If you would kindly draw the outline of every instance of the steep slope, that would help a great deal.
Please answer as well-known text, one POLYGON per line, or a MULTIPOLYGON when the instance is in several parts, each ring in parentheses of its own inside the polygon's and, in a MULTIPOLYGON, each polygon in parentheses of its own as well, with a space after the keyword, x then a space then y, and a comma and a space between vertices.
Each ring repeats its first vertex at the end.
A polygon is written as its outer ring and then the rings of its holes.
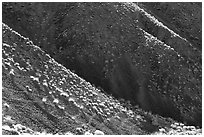
POLYGON ((202 112, 201 108, 202 96, 201 98, 202 90, 201 52, 197 47, 182 36, 176 33, 149 13, 145 10, 133 3, 3 3, 3 21, 22 34, 30 38, 36 44, 41 47, 61 64, 70 69, 75 71, 75 73, 97 86, 99 86, 106 92, 114 95, 115 97, 130 100, 132 104, 136 104, 144 109, 166 117, 171 117, 179 121, 185 122, 189 125, 202 125, 202 112))
POLYGON ((119 102, 107 96, 76 75, 57 63, 37 47, 32 44, 32 42, 13 31, 3 24, 3 80, 3 95, 4 117, 3 125, 9 118, 16 122, 15 123, 24 125, 35 131, 41 132, 44 130, 49 133, 63 133, 70 132, 74 133, 77 128, 85 127, 90 130, 94 131, 96 129, 102 129, 105 134, 142 134, 146 133, 142 131, 139 126, 141 122, 144 122, 141 115, 133 115, 133 112, 121 106, 119 102))
MULTIPOLYGON (((146 122, 146 117, 154 118, 153 117, 137 108, 133 113, 133 111, 122 106, 119 101, 116 100, 111 97, 106 95, 99 90, 92 86, 87 82, 79 77, 56 62, 30 41, 19 34, 13 31, 7 26, 3 24, 3 62, 2 66, 3 74, 2 72, 3 89, 2 93, 3 105, 3 129, 5 134, 11 129, 10 134, 19 134, 28 133, 33 134, 37 132, 44 132, 54 134, 83 134, 89 132, 93 132, 97 129, 101 130, 106 134, 147 134, 149 129, 146 129, 142 126, 148 125, 156 131, 158 124, 153 124, 150 122, 146 122), (19 132, 14 132, 15 128, 19 132)), ((164 122, 165 123, 170 126, 173 120, 164 122)), ((156 118, 161 120, 163 118, 156 118)))
MULTIPOLYGON (((135 10, 138 10, 140 14, 139 15, 139 20, 140 24, 139 26, 147 32, 149 33, 160 40, 161 41, 173 48, 183 57, 188 61, 191 62, 199 62, 200 64, 202 63, 201 54, 201 46, 194 43, 193 44, 184 37, 174 31, 177 29, 173 29, 173 30, 169 28, 169 23, 167 27, 166 25, 167 23, 165 22, 163 23, 150 14, 146 12, 146 11, 135 4, 131 4, 131 6, 135 7, 135 10)), ((201 25, 201 21, 197 24, 201 25)), ((197 33, 200 34, 201 37, 201 33, 197 33)), ((198 63, 198 67, 200 67, 198 63)), ((200 25, 199 28, 201 29, 200 25)), ((194 33, 193 31, 192 33, 194 33)))
POLYGON ((152 3, 145 2, 147 3, 139 3, 140 6, 148 10, 151 14, 155 16, 160 20, 166 25, 176 32, 178 34, 185 38, 197 48, 201 50, 202 48, 202 3, 200 2, 185 2, 187 3, 181 2, 172 2, 152 3))
POLYGON ((3 51, 2 66, 2 94, 3 120, 2 126, 3 134, 19 134, 23 135, 34 134, 57 134, 59 135, 64 134, 68 135, 75 134, 84 134, 88 135, 93 134, 163 134, 201 134, 201 130, 194 127, 188 127, 181 123, 177 123, 171 119, 167 119, 143 111, 136 107, 134 108, 130 105, 118 101, 110 96, 105 94, 61 65, 56 62, 48 55, 29 40, 11 29, 7 25, 3 24, 3 42, 2 47, 3 51))

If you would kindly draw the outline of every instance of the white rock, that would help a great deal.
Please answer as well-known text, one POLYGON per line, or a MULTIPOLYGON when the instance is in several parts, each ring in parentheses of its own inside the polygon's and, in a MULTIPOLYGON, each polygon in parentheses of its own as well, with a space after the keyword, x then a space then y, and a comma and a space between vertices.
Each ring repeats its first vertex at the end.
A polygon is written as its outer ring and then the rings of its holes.
POLYGON ((180 123, 180 126, 184 126, 184 124, 182 123, 180 123))
POLYGON ((66 109, 64 108, 66 107, 62 106, 59 105, 58 107, 63 110, 66 109))
POLYGON ((43 85, 48 87, 48 82, 47 84, 46 80, 43 80, 42 85, 43 83, 43 85))
POLYGON ((42 101, 45 102, 47 101, 47 98, 45 97, 43 97, 42 101))
POLYGON ((166 129, 162 128, 158 130, 161 132, 165 132, 165 130, 166 129))
POLYGON ((86 135, 93 135, 90 131, 87 131, 83 134, 86 135))
POLYGON ((7 130, 11 130, 11 129, 8 125, 4 125, 3 124, 2 129, 7 130))
POLYGON ((69 97, 69 95, 65 92, 60 93, 61 96, 69 97))
POLYGON ((102 131, 98 130, 97 129, 94 133, 94 135, 104 135, 104 133, 102 131))
POLYGON ((179 123, 175 122, 174 125, 178 125, 176 126, 181 125, 179 123))
POLYGON ((31 76, 29 77, 35 81, 39 82, 39 78, 37 77, 31 76))
POLYGON ((28 136, 32 134, 28 133, 20 133, 20 135, 24 135, 24 136, 28 135, 28 136))
POLYGON ((14 119, 13 121, 11 117, 12 116, 6 116, 5 115, 4 120, 11 123, 15 123, 14 119))
MULTIPOLYGON (((9 108, 10 107, 8 103, 4 103, 3 106, 7 108, 9 108)), ((2 86, 2 88, 3 88, 3 87, 2 86)))
POLYGON ((196 130, 195 126, 190 126, 188 127, 192 130, 196 130))
POLYGON ((54 99, 53 102, 53 103, 57 103, 58 105, 59 101, 58 99, 54 99))
POLYGON ((15 75, 14 72, 14 70, 12 68, 9 73, 10 74, 15 75))
POLYGON ((65 135, 74 135, 74 134, 70 132, 66 132, 68 133, 65 133, 65 135))
POLYGON ((75 99, 71 97, 67 100, 70 102, 75 102, 75 99))

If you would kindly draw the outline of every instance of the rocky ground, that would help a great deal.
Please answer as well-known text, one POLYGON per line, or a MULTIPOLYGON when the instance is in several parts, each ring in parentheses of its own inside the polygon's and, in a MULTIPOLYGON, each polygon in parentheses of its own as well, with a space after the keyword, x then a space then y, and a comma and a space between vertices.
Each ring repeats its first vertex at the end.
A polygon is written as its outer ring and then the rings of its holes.
POLYGON ((202 120, 202 64, 201 47, 202 43, 201 30, 201 18, 202 10, 199 3, 129 3, 3 3, 3 22, 8 25, 3 24, 3 48, 2 73, 3 89, 2 93, 3 101, 3 134, 117 134, 201 134, 202 120), (7 25, 13 29, 12 31, 7 25))
POLYGON ((58 135, 83 134, 87 135, 94 134, 171 134, 201 134, 201 129, 197 129, 193 126, 185 126, 169 118, 164 118, 160 116, 148 113, 123 101, 119 101, 104 93, 73 73, 69 70, 59 64, 48 55, 36 46, 28 39, 13 31, 3 23, 3 39, 2 82, 2 101, 3 113, 2 134, 17 135, 36 134, 34 135, 53 134, 58 135))
MULTIPOLYGON (((202 48, 202 17, 201 19, 202 13, 202 4, 198 2, 197 3, 193 2, 184 3, 180 2, 173 2, 155 3, 151 3, 145 2, 143 3, 139 3, 139 5, 149 12, 165 25, 169 27, 172 30, 191 43, 192 45, 201 50, 202 48)), ((164 41, 166 41, 165 38, 164 41)))

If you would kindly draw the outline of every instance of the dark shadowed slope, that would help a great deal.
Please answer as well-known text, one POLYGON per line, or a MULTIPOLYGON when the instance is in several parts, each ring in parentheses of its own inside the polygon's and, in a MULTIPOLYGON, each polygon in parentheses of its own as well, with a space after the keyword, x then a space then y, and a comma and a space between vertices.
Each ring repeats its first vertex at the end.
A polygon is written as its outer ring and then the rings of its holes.
MULTIPOLYGON (((93 84, 102 88, 105 92, 109 93, 118 98, 123 98, 131 101, 132 104, 136 104, 148 111, 186 123, 190 125, 202 126, 202 112, 201 108, 202 96, 202 68, 201 60, 202 62, 201 52, 197 46, 188 39, 185 35, 181 35, 173 28, 161 20, 159 20, 145 9, 133 3, 3 3, 3 21, 21 34, 29 38, 57 61, 69 69, 74 70, 76 74, 93 84)), ((185 33, 188 30, 183 29, 185 33)))
POLYGON ((202 3, 200 2, 160 2, 162 3, 157 2, 153 3, 143 2, 145 3, 139 3, 140 6, 144 8, 154 16, 157 18, 172 30, 184 38, 185 38, 195 47, 201 50, 202 48, 202 3))
POLYGON ((197 134, 201 133, 201 130, 179 124, 170 119, 166 119, 159 116, 144 112, 136 107, 134 109, 129 105, 124 106, 118 101, 110 96, 106 95, 99 90, 64 67, 56 62, 48 55, 35 45, 28 39, 13 31, 3 23, 3 42, 2 47, 3 51, 2 66, 2 86, 3 128, 3 134, 84 134, 151 134, 149 133, 158 134, 174 134, 178 133, 185 134, 197 134), (181 127, 182 130, 178 131, 181 127))

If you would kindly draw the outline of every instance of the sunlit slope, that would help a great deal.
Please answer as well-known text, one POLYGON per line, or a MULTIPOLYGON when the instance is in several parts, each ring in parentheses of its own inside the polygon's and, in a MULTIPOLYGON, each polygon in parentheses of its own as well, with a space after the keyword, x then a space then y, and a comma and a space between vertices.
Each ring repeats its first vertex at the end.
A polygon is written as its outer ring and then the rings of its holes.
POLYGON ((24 132, 29 132, 33 134, 37 132, 43 132, 55 134, 63 134, 67 133, 74 134, 84 134, 85 131, 92 133, 98 128, 106 134, 147 134, 147 132, 144 125, 148 125, 153 128, 158 129, 157 126, 144 120, 147 114, 138 109, 133 112, 133 111, 124 107, 116 100, 111 97, 104 94, 99 90, 95 88, 89 83, 82 79, 72 72, 56 62, 30 41, 19 34, 13 31, 5 25, 3 23, 3 42, 2 47, 3 51, 2 66, 2 81, 3 116, 3 127, 4 131, 17 127, 17 130, 20 134, 24 132))
MULTIPOLYGON (((170 117, 179 121, 185 122, 189 125, 196 125, 201 126, 202 117, 201 104, 202 84, 201 51, 197 49, 195 44, 188 41, 189 39, 179 33, 176 33, 175 28, 170 27, 147 10, 133 3, 3 3, 3 20, 15 30, 29 38, 57 61, 62 64, 67 68, 73 70, 78 75, 93 84, 102 88, 106 92, 111 94, 119 98, 130 100, 132 104, 138 105, 143 109, 166 117, 170 117)), ((187 29, 183 29, 185 34, 187 29)))

